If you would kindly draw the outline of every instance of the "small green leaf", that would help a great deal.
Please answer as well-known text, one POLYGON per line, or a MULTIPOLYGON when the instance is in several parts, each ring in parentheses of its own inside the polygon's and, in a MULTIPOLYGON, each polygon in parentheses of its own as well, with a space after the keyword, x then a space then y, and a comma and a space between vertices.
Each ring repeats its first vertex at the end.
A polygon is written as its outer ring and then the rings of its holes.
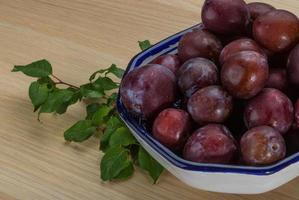
POLYGON ((34 107, 34 111, 36 111, 40 106, 42 104, 47 100, 49 91, 48 84, 46 83, 41 84, 37 81, 33 82, 32 82, 29 88, 29 96, 34 107))
POLYGON ((119 78, 123 78, 122 77, 124 73, 124 70, 120 68, 119 68, 114 64, 112 64, 107 70, 106 74, 105 75, 109 74, 107 73, 112 73, 114 75, 119 78))
POLYGON ((42 103, 39 113, 46 113, 57 112, 57 110, 60 110, 62 105, 65 103, 69 102, 71 100, 74 93, 73 91, 66 89, 56 89, 50 93, 47 99, 43 105, 42 103))
POLYGON ((105 118, 110 112, 113 108, 114 107, 110 107, 105 105, 101 105, 99 109, 93 114, 92 120, 93 124, 97 126, 104 122, 105 118))
POLYGON ((99 98, 103 96, 104 94, 104 92, 102 88, 95 88, 92 83, 90 83, 80 86, 80 91, 82 95, 83 96, 87 98, 99 98))
POLYGON ((153 180, 155 184, 156 182, 163 171, 165 169, 155 160, 141 147, 140 148, 138 154, 138 162, 140 167, 149 173, 150 176, 153 180))
MULTIPOLYGON (((125 174, 129 172, 124 172, 122 171, 128 168, 132 165, 132 160, 130 159, 129 152, 128 150, 122 147, 118 146, 119 147, 115 147, 111 148, 106 152, 101 161, 100 168, 101 166, 101 179, 104 181, 110 181, 119 178, 123 178, 125 177, 124 173, 125 174)), ((131 174, 133 172, 129 170, 128 170, 131 174)))
POLYGON ((116 130, 120 127, 124 125, 122 121, 118 118, 114 116, 112 116, 107 122, 107 126, 105 130, 103 135, 101 136, 100 141, 100 149, 105 152, 109 146, 109 142, 111 135, 115 133, 116 130))
POLYGON ((105 69, 102 69, 95 72, 91 75, 89 79, 90 81, 94 80, 97 74, 101 74, 105 73, 105 76, 110 73, 111 73, 117 77, 119 78, 123 78, 122 77, 124 73, 124 70, 118 67, 114 64, 112 64, 109 68, 105 69))
POLYGON ((129 167, 127 167, 120 172, 114 179, 117 180, 125 180, 129 178, 133 175, 134 169, 132 161, 128 166, 129 167))
POLYGON ((41 60, 34 62, 30 64, 22 66, 21 65, 17 65, 13 68, 12 72, 16 72, 20 71, 24 73, 26 75, 33 77, 46 77, 52 74, 52 68, 50 63, 46 60, 41 60))
POLYGON ((87 116, 86 114, 86 119, 92 119, 92 117, 96 111, 100 108, 100 104, 98 103, 91 103, 93 104, 89 104, 86 108, 86 110, 87 116))
POLYGON ((112 107, 113 103, 114 105, 117 99, 118 94, 117 93, 113 93, 108 97, 107 102, 107 103, 110 107, 111 105, 112 107))
POLYGON ((80 100, 81 100, 82 96, 79 90, 78 90, 71 88, 66 89, 69 90, 73 92, 74 92, 70 99, 70 100, 67 101, 61 104, 56 110, 56 111, 58 114, 62 114, 66 112, 68 107, 71 105, 75 104, 76 103, 80 100))
POLYGON ((119 146, 123 146, 125 147, 130 145, 138 143, 137 142, 135 138, 134 138, 130 131, 127 127, 120 127, 112 134, 109 141, 109 145, 110 147, 119 146))
POLYGON ((64 136, 65 140, 67 141, 82 142, 86 140, 92 136, 95 132, 96 131, 96 127, 93 126, 91 121, 89 120, 81 120, 76 123, 71 127, 67 130, 65 131, 64 136))
POLYGON ((143 41, 138 41, 140 49, 143 51, 147 49, 152 46, 149 40, 145 40, 143 41))
POLYGON ((105 91, 114 89, 118 88, 118 86, 114 81, 107 77, 99 77, 93 84, 93 85, 96 89, 103 90, 105 91))

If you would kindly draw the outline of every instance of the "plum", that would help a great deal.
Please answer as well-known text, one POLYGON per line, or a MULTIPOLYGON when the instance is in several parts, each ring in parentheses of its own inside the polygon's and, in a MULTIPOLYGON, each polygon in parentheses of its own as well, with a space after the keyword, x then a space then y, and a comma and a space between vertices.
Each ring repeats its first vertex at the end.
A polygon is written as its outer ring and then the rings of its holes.
POLYGON ((265 125, 270 126, 274 128, 282 134, 286 133, 290 128, 293 122, 293 106, 290 100, 285 94, 280 91, 276 89, 270 88, 266 88, 259 94, 255 97, 250 100, 247 105, 244 112, 244 122, 248 128, 265 125))
POLYGON ((120 93, 121 99, 126 108, 132 113, 143 118, 151 118, 158 114, 162 110, 168 107, 176 100, 177 96, 177 91, 176 78, 172 71, 165 67, 157 64, 149 64, 142 67, 134 69, 125 76, 122 81, 120 88, 120 93))
POLYGON ((252 165, 264 165, 271 164, 285 157, 286 151, 286 147, 285 142, 283 138, 279 132, 273 128, 268 126, 260 126, 251 129, 244 134, 241 139, 240 144, 241 152, 243 161, 247 164, 252 165))

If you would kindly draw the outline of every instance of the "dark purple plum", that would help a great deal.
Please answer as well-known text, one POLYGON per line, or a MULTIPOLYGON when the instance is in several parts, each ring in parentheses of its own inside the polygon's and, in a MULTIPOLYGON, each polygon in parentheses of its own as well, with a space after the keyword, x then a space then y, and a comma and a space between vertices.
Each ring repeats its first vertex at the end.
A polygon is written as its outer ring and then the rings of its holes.
POLYGON ((207 29, 213 32, 221 34, 234 34, 244 32, 246 28, 249 23, 250 17, 249 11, 246 4, 243 0, 205 0, 204 4, 202 8, 202 19, 203 23, 207 29))
POLYGON ((287 73, 285 69, 281 68, 271 68, 269 71, 269 76, 266 85, 266 87, 270 88, 274 88, 284 92, 287 91, 288 87, 288 82, 287 73))
POLYGON ((237 98, 246 99, 252 98, 254 96, 263 89, 268 79, 268 75, 269 71, 267 60, 265 56, 261 54, 254 51, 241 51, 228 59, 222 67, 221 74, 221 80, 224 88, 233 96, 237 98))
POLYGON ((297 45, 291 52, 288 58, 287 65, 287 70, 288 76, 290 80, 290 82, 299 87, 299 45, 297 45))
POLYGON ((294 128, 299 130, 299 100, 298 98, 294 106, 294 128))
POLYGON ((265 54, 263 51, 255 41, 251 39, 247 38, 243 38, 241 39, 235 40, 224 47, 220 54, 219 61, 222 64, 224 64, 229 58, 242 51, 254 51, 261 54, 265 54))
POLYGON ((227 164, 232 162, 235 158, 237 152, 237 148, 236 143, 233 137, 230 132, 225 126, 216 124, 210 124, 199 129, 194 132, 185 145, 183 153, 183 157, 187 160, 195 162, 206 163, 212 163, 227 164))
POLYGON ((294 119, 293 112, 293 106, 290 100, 285 94, 280 91, 276 89, 270 88, 266 88, 260 93, 255 97, 250 100, 247 105, 244 112, 244 120, 247 127, 251 128, 264 125, 270 126, 274 128, 282 134, 286 133, 290 128, 293 122, 293 117, 294 119))
POLYGON ((187 104, 187 108, 194 121, 200 124, 217 123, 221 123, 225 121, 229 116, 233 108, 233 100, 231 96, 222 87, 218 86, 209 86, 199 90, 191 96, 187 104))
POLYGON ((178 68, 179 70, 181 63, 180 65, 180 61, 177 55, 162 55, 156 58, 152 61, 149 63, 154 64, 159 64, 166 67, 171 70, 174 74, 177 74, 178 68))
POLYGON ((188 113, 185 110, 169 108, 162 111, 155 120, 153 126, 152 130, 154 138, 155 138, 160 142, 167 147, 172 150, 180 150, 184 145, 188 137, 191 126, 191 120, 188 113))
POLYGON ((214 85, 218 83, 219 81, 218 75, 218 71, 217 67, 214 63, 207 59, 203 58, 193 58, 184 63, 180 68, 178 72, 178 85, 181 91, 185 96, 190 97, 193 93, 197 91, 197 90, 210 85, 214 85))
POLYGON ((273 128, 268 126, 260 126, 251 129, 244 134, 241 139, 240 146, 241 150, 242 158, 245 163, 249 165, 255 165, 255 166, 271 164, 280 160, 285 157, 286 151, 286 147, 285 142, 283 138, 279 132, 273 128))
POLYGON ((163 66, 155 64, 149 64, 142 67, 134 69, 126 75, 123 79, 120 87, 120 91, 121 99, 123 103, 128 110, 136 115, 140 116, 144 118, 150 118, 155 116, 162 110, 170 106, 176 99, 177 95, 177 91, 176 78, 174 74, 167 68, 163 66))
POLYGON ((194 31, 186 33, 181 39, 179 42, 178 47, 178 56, 180 60, 182 63, 192 58, 201 57, 209 59, 213 61, 218 61, 219 55, 222 49, 222 45, 220 41, 215 35, 204 29, 198 29, 194 31))
POLYGON ((265 3, 259 2, 251 2, 253 3, 248 3, 247 6, 249 10, 250 14, 252 20, 254 20, 260 16, 266 13, 275 9, 273 6, 265 3))
POLYGON ((286 51, 290 49, 298 43, 299 39, 299 21, 296 15, 293 14, 288 11, 284 10, 273 10, 259 17, 254 21, 253 28, 253 35, 256 41, 263 46, 269 50, 273 52, 281 52, 286 51))

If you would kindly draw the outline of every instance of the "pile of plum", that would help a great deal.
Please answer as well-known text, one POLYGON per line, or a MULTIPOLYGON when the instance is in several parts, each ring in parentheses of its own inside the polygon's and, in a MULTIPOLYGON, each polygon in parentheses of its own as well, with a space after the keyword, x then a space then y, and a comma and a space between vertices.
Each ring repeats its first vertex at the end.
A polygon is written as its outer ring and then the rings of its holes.
POLYGON ((206 0, 202 9, 202 19, 203 25, 184 35, 179 42, 177 55, 161 55, 146 65, 133 70, 123 78, 120 89, 121 100, 127 109, 134 115, 146 120, 154 137, 161 143, 185 159, 191 161, 204 163, 241 164, 258 166, 272 164, 299 150, 299 89, 299 33, 299 21, 297 16, 286 10, 277 9, 270 5, 258 2, 246 4, 243 0, 206 0))

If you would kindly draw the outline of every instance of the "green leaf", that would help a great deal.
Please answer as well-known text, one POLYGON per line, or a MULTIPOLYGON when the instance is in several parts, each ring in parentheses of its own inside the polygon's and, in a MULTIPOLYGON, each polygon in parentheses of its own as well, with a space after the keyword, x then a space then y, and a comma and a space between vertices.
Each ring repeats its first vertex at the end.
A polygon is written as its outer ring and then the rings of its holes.
POLYGON ((134 172, 127 169, 127 168, 131 167, 132 163, 132 160, 130 159, 129 152, 128 150, 122 147, 118 146, 119 147, 110 148, 105 154, 102 159, 100 164, 101 170, 101 179, 104 181, 110 181, 118 178, 122 178, 127 177, 124 175, 129 173, 125 171, 122 170, 128 170, 130 174, 134 172))
POLYGON ((117 99, 118 94, 117 93, 113 93, 108 97, 107 102, 107 103, 110 107, 111 105, 112 107, 113 103, 114 105, 117 99))
POLYGON ((138 143, 137 142, 135 138, 134 138, 130 131, 127 127, 121 127, 117 129, 114 134, 112 134, 109 141, 109 145, 110 147, 119 146, 123 146, 125 147, 130 145, 138 143))
POLYGON ((97 126, 98 126, 104 122, 105 118, 110 112, 113 108, 114 107, 110 107, 105 105, 101 105, 99 109, 94 113, 92 119, 92 123, 97 126))
POLYGON ((93 103, 89 104, 86 108, 86 112, 87 114, 86 119, 92 119, 92 117, 96 111, 100 108, 100 104, 98 103, 93 103))
POLYGON ((75 104, 76 103, 80 100, 81 100, 82 96, 79 90, 78 90, 71 88, 66 89, 74 92, 70 99, 70 100, 67 101, 61 104, 56 110, 56 111, 58 114, 62 114, 66 112, 68 107, 71 105, 75 104))
POLYGON ((147 49, 152 46, 149 40, 145 40, 143 41, 138 41, 140 49, 143 51, 147 49))
POLYGON ((49 93, 49 94, 47 99, 43 105, 42 103, 39 113, 47 113, 56 112, 60 110, 62 105, 65 103, 69 102, 71 100, 74 93, 73 91, 66 89, 57 89, 49 93))
POLYGON ((93 126, 91 120, 81 120, 76 123, 71 127, 69 129, 65 131, 64 136, 65 140, 67 141, 82 142, 86 140, 92 136, 95 132, 96 131, 96 127, 93 126))
POLYGON ((109 68, 105 69, 102 69, 95 72, 91 75, 89 79, 90 81, 94 80, 97 74, 101 74, 105 73, 105 76, 110 73, 111 73, 117 77, 119 78, 123 78, 122 77, 124 73, 124 70, 118 67, 114 64, 112 64, 109 68))
POLYGON ((165 169, 155 160, 141 147, 140 148, 138 154, 138 162, 140 167, 149 173, 150 176, 153 180, 155 184, 156 182, 163 171, 165 169))
POLYGON ((107 122, 107 126, 105 130, 103 135, 101 136, 100 141, 100 149, 105 152, 109 146, 109 142, 111 135, 115 133, 115 132, 119 127, 124 126, 123 122, 118 118, 114 116, 112 116, 107 122))
POLYGON ((87 98, 99 98, 103 96, 104 94, 104 92, 102 88, 95 88, 92 83, 90 83, 80 86, 80 91, 82 95, 83 96, 87 98))
POLYGON ((12 72, 16 72, 20 71, 24 73, 26 75, 33 77, 46 77, 52 74, 52 68, 50 63, 46 60, 41 60, 34 62, 30 64, 21 66, 22 65, 17 65, 13 68, 12 72))
POLYGON ((117 180, 125 180, 129 178, 133 175, 134 169, 132 161, 128 166, 129 167, 127 167, 120 172, 114 179, 117 180))
POLYGON ((41 84, 37 81, 33 82, 32 82, 29 88, 29 96, 34 107, 34 111, 36 111, 40 106, 42 104, 47 100, 49 91, 48 84, 46 83, 41 84))
POLYGON ((105 91, 114 89, 118 88, 118 86, 114 81, 107 77, 99 77, 93 84, 93 85, 96 89, 103 90, 105 91))

